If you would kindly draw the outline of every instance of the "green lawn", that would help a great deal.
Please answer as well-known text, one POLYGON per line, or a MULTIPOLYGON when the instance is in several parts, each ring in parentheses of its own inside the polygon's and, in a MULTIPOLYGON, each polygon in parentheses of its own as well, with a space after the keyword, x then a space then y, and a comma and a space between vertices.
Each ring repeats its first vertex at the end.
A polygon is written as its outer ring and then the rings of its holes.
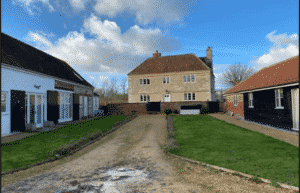
POLYGON ((188 116, 171 116, 174 121, 174 127, 178 144, 183 151, 177 151, 171 150, 170 153, 189 158, 197 161, 230 169, 244 173, 278 182, 282 182, 294 186, 299 187, 299 148, 288 143, 265 135, 258 132, 251 131, 217 119, 206 115, 192 115, 188 116))
POLYGON ((100 118, 93 119, 92 121, 83 122, 75 125, 69 125, 65 127, 52 131, 20 140, 16 145, 12 142, 7 146, 1 146, 1 158, 2 172, 4 172, 27 165, 29 165, 47 159, 46 154, 59 147, 63 145, 71 144, 76 140, 90 133, 98 131, 105 131, 111 128, 117 121, 123 120, 128 116, 124 115, 118 115, 114 116, 108 116, 100 118))

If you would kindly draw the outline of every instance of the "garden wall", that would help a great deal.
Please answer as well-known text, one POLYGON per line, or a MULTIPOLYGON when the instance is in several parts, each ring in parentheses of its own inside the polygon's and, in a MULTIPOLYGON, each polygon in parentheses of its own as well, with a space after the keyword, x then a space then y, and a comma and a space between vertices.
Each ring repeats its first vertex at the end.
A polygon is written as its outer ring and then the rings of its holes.
MULTIPOLYGON (((181 106, 199 106, 201 110, 201 114, 205 112, 212 113, 219 112, 220 110, 219 103, 217 102, 203 101, 186 101, 184 102, 161 102, 160 105, 160 113, 164 113, 165 108, 166 109, 171 109, 173 113, 176 110, 179 114, 180 112, 181 106)), ((116 115, 124 114, 125 115, 131 115, 133 111, 137 112, 135 113, 136 115, 141 114, 146 114, 150 113, 147 109, 147 103, 121 103, 119 104, 107 104, 109 105, 99 107, 99 109, 103 109, 105 114, 116 115)))

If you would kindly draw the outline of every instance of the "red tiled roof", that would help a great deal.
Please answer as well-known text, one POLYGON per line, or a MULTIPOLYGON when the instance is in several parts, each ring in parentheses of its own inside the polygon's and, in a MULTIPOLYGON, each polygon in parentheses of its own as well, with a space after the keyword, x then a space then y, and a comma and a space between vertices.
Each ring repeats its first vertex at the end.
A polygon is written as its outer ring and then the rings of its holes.
POLYGON ((133 75, 152 74, 167 73, 174 72, 195 71, 205 70, 209 70, 209 67, 201 60, 194 54, 186 54, 182 55, 166 56, 158 58, 152 58, 154 57, 149 58, 132 71, 127 75, 133 75))
POLYGON ((239 92, 246 91, 263 88, 267 88, 269 87, 289 84, 294 83, 298 83, 299 81, 299 56, 299 55, 280 62, 264 68, 257 72, 255 74, 248 78, 231 88, 227 90, 224 94, 236 93, 239 92))

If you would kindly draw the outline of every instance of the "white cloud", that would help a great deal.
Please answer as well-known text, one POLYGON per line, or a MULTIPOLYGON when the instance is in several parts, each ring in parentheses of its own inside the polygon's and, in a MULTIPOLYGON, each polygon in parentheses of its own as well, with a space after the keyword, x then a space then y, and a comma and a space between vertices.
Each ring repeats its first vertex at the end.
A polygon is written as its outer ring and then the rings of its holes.
POLYGON ((49 3, 49 0, 14 0, 14 3, 18 2, 22 4, 21 5, 25 7, 28 12, 32 15, 34 14, 33 11, 33 9, 37 9, 41 12, 39 8, 34 5, 35 4, 39 2, 40 2, 45 6, 47 6, 50 12, 53 12, 54 10, 53 6, 49 3))
POLYGON ((257 68, 260 69, 267 66, 271 65, 289 58, 294 56, 299 55, 299 39, 298 34, 294 34, 290 35, 284 34, 274 35, 277 31, 273 31, 266 36, 269 41, 273 44, 267 53, 253 60, 253 63, 255 63, 257 68))
POLYGON ((69 2, 74 9, 78 11, 84 10, 85 8, 85 4, 89 2, 91 0, 69 0, 69 2))
POLYGON ((183 1, 175 0, 98 0, 94 8, 99 14, 106 15, 110 17, 114 17, 119 14, 125 11, 135 14, 137 21, 141 24, 147 24, 154 20, 159 19, 164 23, 181 20, 188 11, 192 4, 194 0, 187 0, 183 1))
POLYGON ((132 26, 129 30, 122 34, 119 26, 115 22, 99 20, 96 16, 93 15, 84 21, 83 27, 80 32, 73 31, 68 33, 68 35, 59 39, 53 43, 42 34, 30 32, 28 35, 31 40, 36 42, 39 47, 44 46, 46 52, 67 62, 73 67, 88 72, 106 72, 127 74, 137 66, 149 57, 158 49, 162 53, 176 51, 181 47, 180 41, 176 39, 166 36, 158 29, 143 29, 138 26, 132 26), (97 38, 90 39, 86 39, 85 32, 95 36, 97 38))

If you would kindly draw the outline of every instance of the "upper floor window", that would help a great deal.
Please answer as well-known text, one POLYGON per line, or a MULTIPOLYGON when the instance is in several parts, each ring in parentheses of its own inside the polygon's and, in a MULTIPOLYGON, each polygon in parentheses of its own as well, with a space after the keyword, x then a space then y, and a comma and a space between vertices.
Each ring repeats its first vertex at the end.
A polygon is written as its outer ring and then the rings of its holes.
POLYGON ((148 78, 143 78, 145 79, 140 79, 140 83, 141 85, 144 84, 150 84, 150 79, 148 78))
POLYGON ((236 95, 234 97, 234 105, 235 107, 238 106, 238 99, 236 95))
POLYGON ((169 83, 169 77, 163 77, 163 83, 169 83))
POLYGON ((1 112, 6 112, 7 110, 7 93, 5 92, 1 92, 1 112))
POLYGON ((187 75, 189 76, 184 76, 183 78, 183 82, 195 82, 195 76, 193 75, 187 75))
POLYGON ((248 93, 249 104, 249 108, 254 108, 253 103, 253 93, 248 93))
POLYGON ((283 109, 284 108, 281 103, 281 99, 283 98, 283 89, 275 89, 275 108, 282 108, 283 109))

